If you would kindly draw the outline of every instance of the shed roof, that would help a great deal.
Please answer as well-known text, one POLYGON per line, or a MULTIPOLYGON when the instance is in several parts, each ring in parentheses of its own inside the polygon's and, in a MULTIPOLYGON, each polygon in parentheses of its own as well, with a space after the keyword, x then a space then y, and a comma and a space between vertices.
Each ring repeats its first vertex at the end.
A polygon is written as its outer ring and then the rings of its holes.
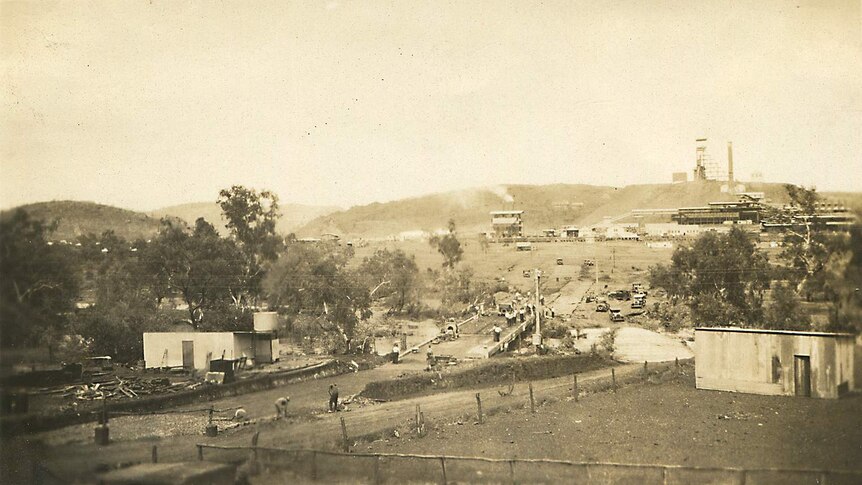
POLYGON ((770 329, 744 328, 728 327, 696 327, 695 331, 722 332, 751 333, 766 334, 772 334, 795 335, 804 336, 827 337, 853 338, 857 337, 854 334, 848 333, 813 332, 807 331, 774 330, 770 329))

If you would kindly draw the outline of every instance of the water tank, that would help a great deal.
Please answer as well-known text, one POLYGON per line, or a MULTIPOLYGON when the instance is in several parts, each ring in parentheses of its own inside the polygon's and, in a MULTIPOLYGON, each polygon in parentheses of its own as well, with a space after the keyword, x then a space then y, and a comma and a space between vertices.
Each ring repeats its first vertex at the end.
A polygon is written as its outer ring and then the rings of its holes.
POLYGON ((278 323, 277 312, 254 312, 254 330, 260 332, 268 332, 277 330, 278 323))

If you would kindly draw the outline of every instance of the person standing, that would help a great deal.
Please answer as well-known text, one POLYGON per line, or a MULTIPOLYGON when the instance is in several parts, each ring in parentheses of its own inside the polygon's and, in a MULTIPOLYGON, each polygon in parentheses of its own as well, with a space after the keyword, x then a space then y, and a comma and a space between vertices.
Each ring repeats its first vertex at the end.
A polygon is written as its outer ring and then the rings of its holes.
POLYGON ((429 369, 433 369, 433 368, 435 364, 435 360, 431 346, 429 344, 427 351, 426 358, 428 366, 429 369))
POLYGON ((399 362, 400 348, 399 344, 397 342, 393 345, 392 356, 392 361, 395 365, 399 362))
POLYGON ((331 384, 329 388, 329 412, 336 412, 338 409, 338 404, 339 390, 337 384, 331 384))
POLYGON ((493 326, 494 340, 495 343, 500 342, 501 335, 502 331, 502 328, 498 325, 493 326))

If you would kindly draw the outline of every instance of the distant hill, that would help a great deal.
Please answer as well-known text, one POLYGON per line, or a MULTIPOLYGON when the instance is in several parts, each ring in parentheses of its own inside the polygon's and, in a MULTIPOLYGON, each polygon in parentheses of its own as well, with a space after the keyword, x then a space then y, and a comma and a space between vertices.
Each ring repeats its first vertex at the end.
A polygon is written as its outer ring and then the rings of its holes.
POLYGON ((56 230, 51 236, 52 240, 73 240, 79 236, 91 233, 99 235, 108 230, 112 230, 119 236, 129 240, 140 238, 148 238, 156 234, 160 227, 160 220, 142 213, 92 202, 74 201, 52 201, 25 205, 2 212, 2 217, 7 216, 17 209, 24 209, 32 218, 42 220, 48 223, 56 220, 59 224, 56 230))
MULTIPOLYGON (((635 209, 673 208, 704 205, 710 202, 735 200, 735 196, 721 191, 721 181, 677 184, 634 185, 621 188, 598 186, 561 184, 540 186, 514 185, 472 189, 354 207, 315 219, 298 230, 297 235, 314 237, 324 233, 334 233, 356 238, 383 238, 416 231, 432 231, 444 228, 449 219, 455 219, 459 232, 466 234, 485 232, 490 228, 490 211, 509 209, 524 210, 525 232, 535 234, 546 228, 559 228, 566 225, 586 225, 598 223, 606 217, 620 217, 635 209)), ((782 184, 770 183, 748 183, 745 188, 750 192, 764 192, 768 201, 782 203, 788 201, 782 184)), ((825 198, 846 203, 849 207, 862 207, 862 193, 822 193, 825 198)))
MULTIPOLYGON (((448 220, 454 219, 461 234, 477 234, 490 229, 490 211, 516 208, 525 211, 525 232, 535 234, 546 228, 559 228, 566 225, 582 226, 600 222, 603 218, 624 216, 633 209, 673 208, 702 205, 714 201, 732 200, 734 196, 721 192, 721 182, 636 185, 620 188, 600 186, 559 184, 542 186, 514 185, 471 189, 359 206, 344 210, 331 207, 284 204, 277 230, 283 234, 295 232, 300 236, 317 237, 325 233, 333 233, 353 238, 384 238, 417 231, 429 232, 445 228, 448 220)), ((51 238, 55 240, 72 240, 81 235, 114 230, 116 234, 128 240, 151 237, 159 231, 161 217, 169 217, 191 224, 202 216, 224 232, 220 209, 216 203, 193 203, 164 208, 147 214, 91 202, 73 201, 52 201, 19 206, 33 217, 48 222, 58 220, 58 227, 51 238)), ((768 200, 779 203, 787 201, 782 184, 746 184, 747 191, 764 192, 768 200)), ((845 204, 852 209, 862 212, 862 192, 823 193, 822 197, 845 204)), ((16 208, 1 212, 0 217, 7 217, 16 208)))
MULTIPOLYGON (((199 217, 203 217, 217 228, 221 234, 226 234, 225 221, 222 217, 222 211, 217 203, 201 202, 176 205, 149 212, 148 215, 158 219, 165 217, 174 217, 182 220, 191 226, 199 217)), ((282 234, 288 234, 295 231, 301 226, 318 217, 340 210, 340 207, 302 205, 303 204, 280 204, 280 211, 282 215, 277 224, 276 231, 282 234)))

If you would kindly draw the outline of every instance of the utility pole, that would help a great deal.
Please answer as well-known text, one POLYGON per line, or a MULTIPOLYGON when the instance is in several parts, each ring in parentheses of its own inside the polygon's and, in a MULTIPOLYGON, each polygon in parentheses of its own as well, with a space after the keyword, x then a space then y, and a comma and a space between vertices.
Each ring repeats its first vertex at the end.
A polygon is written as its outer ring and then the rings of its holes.
POLYGON ((599 274, 598 257, 596 256, 594 260, 595 274, 595 280, 596 288, 598 288, 599 278, 599 274))
POLYGON ((535 327, 535 332, 533 336, 533 344, 537 346, 542 344, 542 338, 540 324, 540 319, 542 312, 539 290, 541 273, 537 267, 535 270, 535 295, 536 307, 535 316, 536 320, 535 327))

